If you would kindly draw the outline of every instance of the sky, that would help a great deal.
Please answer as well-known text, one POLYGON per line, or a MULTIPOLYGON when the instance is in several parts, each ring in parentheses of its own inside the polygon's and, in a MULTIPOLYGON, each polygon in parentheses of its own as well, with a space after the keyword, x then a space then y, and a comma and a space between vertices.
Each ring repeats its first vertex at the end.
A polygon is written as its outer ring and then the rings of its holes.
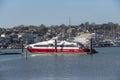
POLYGON ((69 18, 70 16, 71 23, 69 24, 74 25, 78 25, 82 23, 89 22, 91 23, 94 22, 97 24, 99 24, 111 22, 118 23, 120 24, 120 1, 118 0, 0 0, 0 26, 1 28, 5 28, 12 27, 20 25, 34 25, 38 26, 42 24, 44 24, 47 26, 55 25, 59 25, 63 24, 68 25, 69 23, 69 18))

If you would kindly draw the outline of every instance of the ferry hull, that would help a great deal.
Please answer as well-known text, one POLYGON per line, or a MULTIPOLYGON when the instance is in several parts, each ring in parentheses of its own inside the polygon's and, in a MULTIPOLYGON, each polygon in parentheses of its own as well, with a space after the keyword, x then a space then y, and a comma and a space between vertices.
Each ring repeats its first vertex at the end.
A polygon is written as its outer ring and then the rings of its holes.
POLYGON ((86 52, 82 49, 62 49, 64 50, 60 49, 56 49, 58 50, 52 49, 42 49, 30 48, 32 49, 27 49, 27 51, 29 51, 31 53, 45 53, 43 54, 48 53, 54 53, 52 52, 61 53, 72 54, 76 53, 80 54, 84 54, 86 52))

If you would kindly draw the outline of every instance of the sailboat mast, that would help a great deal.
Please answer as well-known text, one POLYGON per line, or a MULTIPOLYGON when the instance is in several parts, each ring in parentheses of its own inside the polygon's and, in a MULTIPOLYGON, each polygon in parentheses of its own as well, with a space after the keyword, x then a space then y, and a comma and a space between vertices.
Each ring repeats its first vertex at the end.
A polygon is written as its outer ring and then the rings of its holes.
MULTIPOLYGON (((71 20, 69 15, 69 30, 71 26, 71 20)), ((69 34, 69 40, 71 36, 71 30, 69 34)))
POLYGON ((71 25, 71 19, 69 15, 69 28, 71 25))

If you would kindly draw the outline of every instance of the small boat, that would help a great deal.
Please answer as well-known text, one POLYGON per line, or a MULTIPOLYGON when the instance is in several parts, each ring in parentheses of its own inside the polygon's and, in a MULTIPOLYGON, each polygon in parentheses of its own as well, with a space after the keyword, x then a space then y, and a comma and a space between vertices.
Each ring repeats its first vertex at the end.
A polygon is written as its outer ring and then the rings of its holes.
MULTIPOLYGON (((72 42, 64 41, 66 40, 60 41, 55 39, 51 39, 51 40, 40 42, 32 44, 27 45, 26 47, 28 52, 35 54, 36 53, 40 53, 44 54, 49 53, 55 53, 53 52, 57 53, 72 54, 77 54, 75 53, 80 54, 84 54, 90 52, 90 49, 89 48, 85 48, 84 45, 78 42, 72 42)), ((93 53, 97 53, 96 52, 93 48, 92 51, 93 53)))

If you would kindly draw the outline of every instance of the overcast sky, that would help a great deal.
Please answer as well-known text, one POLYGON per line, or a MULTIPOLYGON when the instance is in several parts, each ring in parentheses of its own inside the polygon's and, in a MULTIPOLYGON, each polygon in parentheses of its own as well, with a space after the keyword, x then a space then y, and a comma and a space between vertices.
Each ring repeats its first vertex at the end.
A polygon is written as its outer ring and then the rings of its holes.
POLYGON ((89 22, 91 23, 94 22, 99 24, 104 23, 110 22, 119 23, 120 25, 120 4, 119 0, 0 0, 0 27, 4 27, 4 28, 17 26, 22 24, 25 25, 37 25, 44 24, 48 26, 53 25, 57 25, 64 24, 68 25, 69 23, 69 15, 71 19, 71 24, 73 25, 77 25, 88 21, 89 22))

